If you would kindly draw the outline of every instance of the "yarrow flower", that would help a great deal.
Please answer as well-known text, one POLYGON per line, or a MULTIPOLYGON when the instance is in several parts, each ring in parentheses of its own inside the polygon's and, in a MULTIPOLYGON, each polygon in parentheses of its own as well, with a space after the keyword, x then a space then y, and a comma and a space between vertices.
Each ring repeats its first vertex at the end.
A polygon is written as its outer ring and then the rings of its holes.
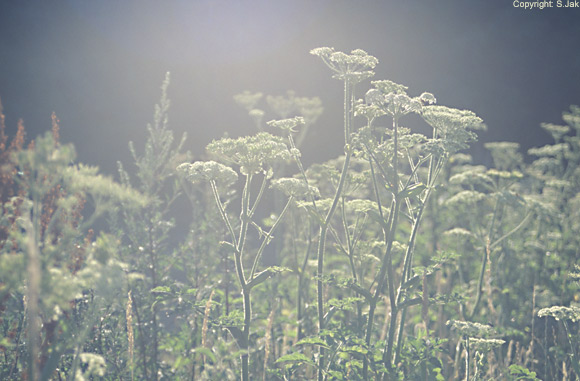
POLYGON ((334 73, 333 78, 350 81, 352 83, 357 83, 374 76, 373 70, 378 63, 378 59, 363 50, 359 49, 353 50, 350 55, 343 52, 336 52, 334 48, 324 47, 311 50, 311 54, 319 56, 323 61, 334 73))
POLYGON ((177 171, 182 174, 190 181, 194 184, 207 181, 214 181, 219 182, 225 185, 231 185, 237 181, 237 173, 229 167, 214 161, 200 161, 193 163, 183 163, 177 167, 177 171))

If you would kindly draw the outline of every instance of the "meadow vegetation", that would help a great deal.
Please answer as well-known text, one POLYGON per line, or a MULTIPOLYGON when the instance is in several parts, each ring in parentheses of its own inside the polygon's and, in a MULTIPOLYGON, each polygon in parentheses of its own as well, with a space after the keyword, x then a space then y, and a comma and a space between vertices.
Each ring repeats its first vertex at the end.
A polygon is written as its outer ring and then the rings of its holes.
POLYGON ((533 380, 580 379, 578 320, 580 316, 580 106, 563 113, 563 124, 542 123, 554 142, 524 153, 516 142, 486 143, 492 165, 475 164, 468 147, 487 126, 474 112, 440 105, 433 94, 416 92, 389 80, 371 80, 378 59, 359 49, 347 54, 327 47, 311 50, 341 83, 344 103, 344 155, 307 166, 302 162, 300 148, 323 112, 322 100, 288 93, 279 97, 246 91, 233 97, 257 129, 255 135, 215 139, 200 160, 185 150, 186 136, 176 138, 169 125, 168 74, 143 147, 129 146, 134 162, 119 164, 118 181, 99 173, 97 168, 75 162, 75 147, 60 142, 58 118, 53 114, 51 132, 27 141, 22 122, 12 138, 5 135, 4 116, 0 110, 0 380, 59 380, 187 380, 533 380), (176 222, 175 211, 187 206, 190 216, 187 227, 176 222))

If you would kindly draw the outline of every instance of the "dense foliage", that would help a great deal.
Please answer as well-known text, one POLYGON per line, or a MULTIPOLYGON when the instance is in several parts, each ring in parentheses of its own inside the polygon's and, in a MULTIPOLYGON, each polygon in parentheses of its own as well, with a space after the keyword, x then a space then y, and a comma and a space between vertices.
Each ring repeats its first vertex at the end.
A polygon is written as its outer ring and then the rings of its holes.
POLYGON ((304 167, 299 149, 323 110, 320 99, 287 95, 265 97, 248 91, 234 97, 256 125, 256 135, 214 140, 202 160, 192 161, 191 154, 183 150, 185 135, 177 142, 169 126, 168 76, 142 150, 129 145, 135 163, 119 164, 119 182, 98 174, 97 168, 75 163, 74 147, 60 143, 58 120, 53 114, 52 131, 26 144, 23 123, 9 140, 0 108, 0 380, 88 379, 129 380, 191 379, 294 380, 449 380, 547 380, 580 378, 578 354, 580 211, 580 106, 563 113, 564 125, 542 124, 554 143, 522 153, 517 142, 486 143, 494 164, 490 166, 476 165, 465 151, 486 126, 474 112, 438 105, 431 93, 410 96, 407 87, 387 80, 372 81, 362 100, 356 98, 356 89, 373 76, 378 60, 360 49, 347 54, 327 47, 313 50, 344 87, 344 156, 304 167), (404 125, 420 117, 432 132, 425 136, 404 125), (176 211, 189 207, 189 227, 177 222, 176 211), (269 113, 278 119, 263 123, 269 113))

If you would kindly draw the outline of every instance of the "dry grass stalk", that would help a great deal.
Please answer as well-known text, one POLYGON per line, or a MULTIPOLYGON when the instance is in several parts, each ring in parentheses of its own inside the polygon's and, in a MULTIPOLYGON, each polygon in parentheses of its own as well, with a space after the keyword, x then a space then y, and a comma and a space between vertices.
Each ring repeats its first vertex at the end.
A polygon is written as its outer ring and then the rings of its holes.
POLYGON ((132 302, 133 304, 131 293, 131 289, 128 293, 128 298, 126 308, 126 315, 128 338, 129 364, 131 371, 131 380, 135 379, 134 378, 134 369, 133 365, 134 353, 134 335, 132 321, 132 302))
POLYGON ((264 357, 264 361, 263 380, 266 381, 266 375, 268 367, 268 363, 271 347, 270 349, 271 344, 273 323, 275 314, 275 307, 273 307, 268 317, 268 321, 267 328, 265 333, 264 342, 265 340, 264 349, 265 352, 264 357))

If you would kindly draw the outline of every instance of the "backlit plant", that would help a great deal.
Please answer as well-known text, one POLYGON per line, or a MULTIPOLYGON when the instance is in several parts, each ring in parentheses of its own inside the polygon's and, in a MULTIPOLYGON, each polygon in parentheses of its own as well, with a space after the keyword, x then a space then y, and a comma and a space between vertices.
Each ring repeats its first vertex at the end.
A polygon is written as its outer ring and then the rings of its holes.
POLYGON ((299 96, 291 90, 279 96, 246 91, 233 97, 255 126, 255 134, 216 138, 196 160, 185 150, 185 136, 176 141, 169 125, 168 75, 142 148, 129 144, 134 163, 119 164, 120 183, 99 174, 97 168, 75 163, 74 147, 60 142, 58 119, 53 114, 53 131, 26 144, 22 122, 11 141, 5 134, 4 117, 0 111, 0 331, 0 379, 238 379, 287 380, 508 379, 569 379, 580 376, 578 363, 579 273, 577 266, 580 224, 580 107, 573 106, 563 114, 564 125, 541 124, 554 143, 528 150, 526 157, 516 142, 486 142, 491 165, 482 165, 464 152, 486 127, 476 113, 437 104, 433 93, 413 91, 390 80, 370 81, 379 60, 360 49, 345 54, 330 47, 311 50, 343 84, 344 155, 309 164, 300 153, 323 111, 320 98, 299 96), (189 210, 189 218, 176 211, 189 210))

